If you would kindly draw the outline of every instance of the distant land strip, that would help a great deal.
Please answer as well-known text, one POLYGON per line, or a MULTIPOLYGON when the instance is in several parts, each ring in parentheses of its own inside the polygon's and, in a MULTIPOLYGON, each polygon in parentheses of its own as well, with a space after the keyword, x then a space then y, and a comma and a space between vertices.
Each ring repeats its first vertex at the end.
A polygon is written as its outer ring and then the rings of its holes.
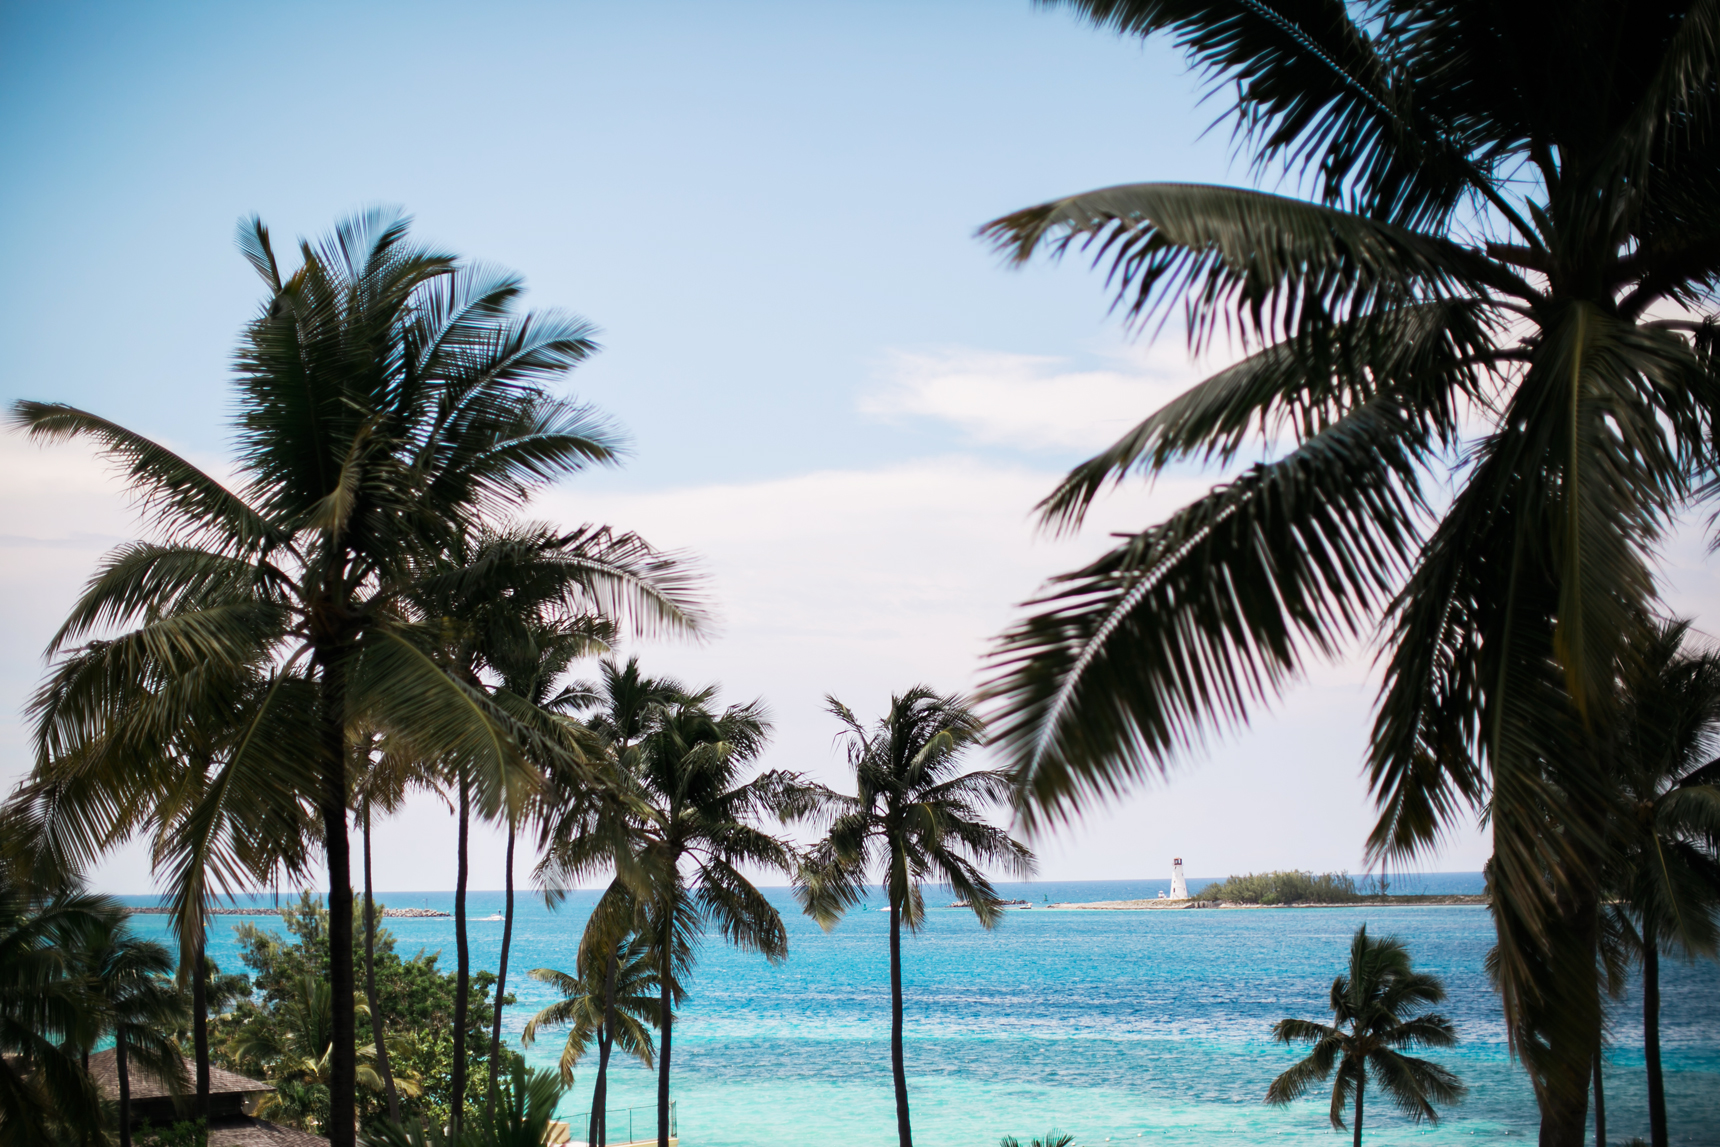
MULTIPOLYGON (((283 909, 272 907, 245 908, 241 907, 215 907, 207 909, 208 914, 215 915, 257 916, 262 915, 283 915, 283 909)), ((423 908, 385 908, 381 914, 386 917, 415 918, 443 918, 451 916, 448 912, 423 908)), ((170 914, 172 909, 165 906, 148 906, 144 907, 129 907, 128 911, 134 914, 159 915, 170 914)))
POLYGON ((1047 909, 1100 910, 1124 911, 1138 910, 1224 909, 1228 910, 1426 906, 1486 905, 1490 902, 1485 894, 1428 894, 1420 895, 1365 896, 1342 902, 1306 902, 1267 904, 1227 901, 1209 901, 1192 898, 1183 900, 1153 899, 1053 903, 1040 906, 1047 909))

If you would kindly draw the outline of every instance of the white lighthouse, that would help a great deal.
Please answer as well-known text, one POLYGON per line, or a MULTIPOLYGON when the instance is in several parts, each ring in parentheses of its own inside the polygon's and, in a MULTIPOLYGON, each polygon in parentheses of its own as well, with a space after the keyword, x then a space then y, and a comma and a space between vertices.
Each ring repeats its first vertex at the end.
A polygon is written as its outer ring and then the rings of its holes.
POLYGON ((1173 858, 1173 864, 1171 886, 1169 898, 1173 900, 1187 899, 1189 895, 1183 869, 1183 862, 1181 858, 1173 858))

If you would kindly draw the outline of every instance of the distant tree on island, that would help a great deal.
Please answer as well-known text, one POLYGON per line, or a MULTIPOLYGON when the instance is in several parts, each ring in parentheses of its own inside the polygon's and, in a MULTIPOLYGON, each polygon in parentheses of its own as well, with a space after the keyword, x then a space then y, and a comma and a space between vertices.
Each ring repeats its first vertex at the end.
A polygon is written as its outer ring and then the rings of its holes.
POLYGON ((1362 899, 1353 878, 1343 873, 1325 873, 1317 876, 1307 871, 1290 870, 1230 877, 1224 881, 1209 884, 1193 896, 1195 900, 1268 905, 1310 903, 1354 903, 1362 899))
POLYGON ((811 848, 796 879, 795 892, 805 911, 827 930, 863 898, 867 873, 881 871, 890 911, 891 1049, 900 1147, 912 1147, 904 1061, 901 931, 918 931, 925 919, 920 883, 930 877, 950 887, 987 929, 1002 917, 1001 901, 979 865, 991 863, 1023 876, 1032 872, 1033 853, 982 817, 985 806, 1010 806, 1015 792, 1007 777, 996 771, 958 772, 961 756, 979 740, 982 724, 963 699, 918 686, 892 698, 888 713, 868 729, 835 697, 826 697, 829 709, 847 728, 848 759, 858 788, 855 797, 825 791, 822 804, 832 823, 826 837, 811 848))
POLYGON ((1456 1075, 1438 1064, 1403 1054, 1404 1048, 1455 1046, 1457 1039, 1452 1022, 1435 1012, 1409 1017, 1403 1013, 1418 1005, 1440 1003, 1446 992, 1438 977, 1414 972, 1408 952, 1396 938, 1370 939, 1364 924, 1352 941, 1349 972, 1334 979, 1329 997, 1334 1026, 1288 1017, 1275 1025, 1272 1035, 1276 1042, 1312 1044, 1309 1055, 1272 1081, 1265 1100, 1272 1105, 1286 1105, 1300 1098, 1314 1084, 1336 1073, 1329 1118, 1335 1129, 1344 1129, 1343 1109, 1354 1103, 1354 1147, 1361 1147, 1367 1082, 1370 1076, 1392 1102, 1415 1122, 1438 1123, 1434 1103, 1457 1103, 1467 1091, 1456 1075))

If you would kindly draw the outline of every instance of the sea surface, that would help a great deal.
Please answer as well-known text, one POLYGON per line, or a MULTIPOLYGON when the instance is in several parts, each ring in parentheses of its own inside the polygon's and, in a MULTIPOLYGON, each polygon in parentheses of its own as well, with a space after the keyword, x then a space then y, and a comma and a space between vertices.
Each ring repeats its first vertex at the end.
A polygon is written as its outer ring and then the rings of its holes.
MULTIPOLYGON (((1357 926, 1404 939, 1420 968, 1444 976, 1462 1044, 1436 1056, 1463 1076, 1471 1094, 1434 1126, 1414 1125, 1375 1102, 1367 1104, 1367 1142, 1380 1145, 1534 1141, 1537 1123, 1531 1087, 1509 1055, 1498 1004, 1483 967, 1494 933, 1484 907, 1153 911, 1046 910, 1046 904, 1156 897, 1169 881, 1004 884, 999 890, 1038 906, 1011 913, 990 933, 963 909, 934 909, 922 934, 905 939, 906 1057, 916 1143, 925 1147, 991 1147, 1005 1134, 1026 1138, 1054 1127, 1076 1134, 1079 1147, 1142 1141, 1211 1144, 1347 1144, 1327 1123, 1328 1091, 1281 1110, 1262 1104, 1267 1085, 1297 1057, 1268 1039, 1273 1022, 1287 1016, 1329 1020, 1325 999, 1357 926)), ((827 934, 799 913, 787 889, 767 889, 788 924, 791 955, 778 966, 707 937, 674 1037, 673 1074, 680 1136, 687 1147, 829 1144, 886 1147, 896 1142, 889 1056, 887 917, 878 894, 827 934)), ((1720 967, 1669 962, 1663 973, 1663 1054, 1673 1143, 1720 1144, 1720 967)), ((527 1017, 553 998, 525 969, 573 967, 577 938, 597 892, 580 893, 553 912, 524 891, 518 895, 505 1029, 516 1042, 527 1017)), ((1639 998, 1634 992, 1614 1007, 1606 1080, 1610 1140, 1647 1135, 1639 998)), ((655 1078, 636 1063, 616 1061, 611 1080, 610 1139, 618 1142, 631 1114, 642 1135, 654 1128, 655 1078)), ((501 941, 501 893, 468 894, 473 967, 495 969, 501 941)), ((388 919, 403 956, 428 948, 454 966, 452 919, 388 919)), ((1393 892, 1479 892, 1480 874, 1433 874, 1393 880, 1393 892)), ((234 916, 216 920, 209 951, 224 971, 239 971, 234 916)), ((578 1076, 560 1111, 582 1134, 595 1059, 578 1076)), ((391 906, 452 909, 452 893, 380 895, 391 906)), ((532 1062, 552 1066, 561 1048, 553 1033, 526 1051, 532 1062)), ((163 917, 134 918, 145 933, 165 933, 163 917)))

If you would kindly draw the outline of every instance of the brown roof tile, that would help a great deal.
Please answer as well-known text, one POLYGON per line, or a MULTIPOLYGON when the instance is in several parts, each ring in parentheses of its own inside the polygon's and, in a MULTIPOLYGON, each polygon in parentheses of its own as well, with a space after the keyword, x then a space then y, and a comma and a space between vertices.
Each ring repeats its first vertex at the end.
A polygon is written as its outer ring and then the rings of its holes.
MULTIPOLYGON (((252 1094, 275 1091, 272 1085, 211 1065, 210 1072, 210 1094, 252 1094)), ((106 1097, 118 1100, 118 1076, 114 1049, 91 1054, 89 1061, 90 1074, 106 1097)), ((128 1080, 131 1097, 136 1100, 170 1097, 172 1093, 160 1077, 131 1063, 128 1067, 128 1080)), ((185 1059, 185 1066, 188 1080, 195 1081, 195 1066, 190 1059, 185 1059)))
POLYGON ((326 1138, 252 1117, 237 1117, 214 1121, 208 1129, 207 1138, 208 1147, 329 1147, 330 1141, 326 1138))

